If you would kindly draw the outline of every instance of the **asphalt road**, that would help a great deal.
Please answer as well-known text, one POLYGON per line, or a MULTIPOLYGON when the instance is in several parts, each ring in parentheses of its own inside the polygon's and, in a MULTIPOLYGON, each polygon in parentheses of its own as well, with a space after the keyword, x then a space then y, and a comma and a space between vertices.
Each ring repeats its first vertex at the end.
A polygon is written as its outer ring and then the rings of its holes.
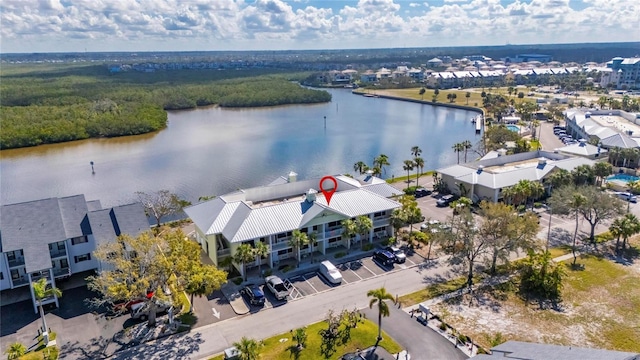
MULTIPOLYGON (((251 338, 261 339, 288 332, 293 329, 323 320, 330 309, 337 311, 344 309, 360 309, 368 307, 367 291, 384 286, 391 294, 403 294, 419 290, 436 278, 450 275, 450 270, 442 267, 427 268, 415 267, 407 270, 390 273, 384 276, 368 278, 351 284, 338 286, 321 293, 294 300, 283 306, 267 309, 251 314, 231 319, 196 329, 190 333, 158 340, 115 354, 114 359, 201 359, 221 352, 245 336, 251 338)), ((425 346, 437 349, 441 347, 441 343, 437 343, 430 337, 424 337, 421 341, 425 342, 425 346)), ((409 315, 399 312, 397 317, 409 315)))

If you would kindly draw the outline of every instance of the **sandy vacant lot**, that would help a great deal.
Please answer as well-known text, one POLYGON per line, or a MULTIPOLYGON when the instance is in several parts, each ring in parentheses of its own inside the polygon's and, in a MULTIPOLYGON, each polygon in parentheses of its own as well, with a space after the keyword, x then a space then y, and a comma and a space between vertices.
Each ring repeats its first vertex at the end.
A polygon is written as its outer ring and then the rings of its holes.
MULTIPOLYGON (((506 284, 498 289, 487 289, 483 291, 434 306, 433 311, 438 314, 444 314, 446 322, 487 348, 491 347, 489 338, 500 332, 505 340, 517 340, 640 352, 640 260, 636 257, 634 261, 622 263, 610 259, 593 256, 587 256, 579 259, 579 263, 585 266, 583 270, 572 270, 567 266, 567 276, 564 282, 563 299, 558 309, 542 309, 536 304, 526 304, 516 293, 515 284, 506 284)), ((634 244, 639 245, 640 241, 636 240, 634 244)))

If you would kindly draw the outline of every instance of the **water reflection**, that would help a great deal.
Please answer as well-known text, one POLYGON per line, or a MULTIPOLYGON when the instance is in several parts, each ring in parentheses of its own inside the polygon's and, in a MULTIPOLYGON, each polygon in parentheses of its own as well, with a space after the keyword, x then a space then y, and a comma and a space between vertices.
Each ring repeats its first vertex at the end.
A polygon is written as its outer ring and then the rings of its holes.
POLYGON ((239 188, 262 185, 294 169, 302 178, 353 171, 353 164, 361 160, 370 163, 380 152, 389 156, 391 164, 386 170, 387 177, 406 175, 402 168, 403 160, 411 158, 410 149, 414 144, 422 147, 426 170, 457 162, 451 145, 468 139, 475 143, 480 139, 470 121, 473 112, 405 102, 358 96, 344 90, 332 90, 333 102, 323 104, 251 109, 222 109, 217 107, 169 113, 169 127, 157 133, 121 138, 87 140, 0 152, 1 200, 4 204, 55 196, 64 196, 83 193, 90 199, 100 199, 105 207, 133 200, 135 191, 171 190, 192 201, 196 201, 199 196, 221 194, 239 188), (95 174, 91 173, 90 161, 95 162, 95 174), (326 115, 326 130, 323 122, 326 115))

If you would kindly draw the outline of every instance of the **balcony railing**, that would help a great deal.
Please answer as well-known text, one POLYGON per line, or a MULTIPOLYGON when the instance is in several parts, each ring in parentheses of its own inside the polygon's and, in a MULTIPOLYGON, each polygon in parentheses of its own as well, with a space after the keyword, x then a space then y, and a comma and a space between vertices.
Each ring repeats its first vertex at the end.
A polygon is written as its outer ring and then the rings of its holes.
POLYGON ((70 276, 71 274, 69 266, 64 268, 55 268, 53 269, 54 277, 63 277, 70 276))
POLYGON ((272 244, 271 249, 272 252, 291 247, 289 243, 289 241, 283 241, 279 242, 272 244))
POLYGON ((28 284, 28 280, 27 276, 23 276, 21 277, 16 279, 12 279, 13 288, 14 287, 20 286, 28 284))
POLYGON ((330 238, 340 236, 343 232, 344 229, 342 228, 336 228, 325 232, 324 235, 325 238, 330 238))
POLYGON ((51 250, 50 251, 50 255, 52 259, 58 258, 61 257, 66 257, 66 250, 64 249, 61 250, 55 249, 51 250))
POLYGON ((9 264, 9 268, 12 268, 25 265, 25 261, 23 257, 21 257, 13 260, 9 260, 8 262, 9 264))
POLYGON ((217 256, 217 258, 225 257, 230 255, 230 249, 221 249, 223 250, 218 250, 216 254, 217 256))

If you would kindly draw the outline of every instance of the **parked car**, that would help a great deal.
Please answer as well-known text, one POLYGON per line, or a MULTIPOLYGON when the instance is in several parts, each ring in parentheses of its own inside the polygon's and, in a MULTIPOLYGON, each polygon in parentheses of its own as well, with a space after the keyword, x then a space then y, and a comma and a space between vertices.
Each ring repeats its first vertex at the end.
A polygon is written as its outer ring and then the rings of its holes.
POLYGON ((277 300, 286 300, 289 294, 289 290, 286 286, 283 280, 279 277, 275 275, 265 277, 266 287, 273 293, 277 300))
POLYGON ((415 190, 415 195, 414 193, 415 198, 418 198, 430 195, 432 193, 431 191, 421 187, 415 190))
POLYGON ((449 205, 449 203, 453 201, 455 197, 453 196, 455 195, 449 194, 451 195, 446 195, 442 197, 436 201, 436 206, 439 207, 445 207, 449 205))
POLYGON ((391 253, 395 256, 395 261, 398 263, 404 263, 406 260, 406 256, 405 252, 401 249, 395 246, 389 246, 384 249, 385 250, 391 253))
POLYGON ((345 354, 340 357, 340 360, 363 360, 367 359, 358 353, 348 353, 346 354, 345 354))
POLYGON ((392 253, 388 251, 384 250, 378 250, 373 253, 373 260, 379 263, 384 266, 393 266, 393 265, 396 261, 395 255, 392 253))
POLYGON ((249 285, 244 287, 240 290, 240 294, 245 297, 245 298, 251 305, 262 306, 264 305, 265 301, 264 293, 262 291, 257 285, 249 285))
POLYGON ((633 203, 636 203, 637 201, 637 197, 629 192, 616 192, 615 195, 619 198, 626 201, 633 203))
POLYGON ((145 299, 135 299, 131 300, 127 300, 129 301, 124 300, 115 302, 113 305, 113 312, 118 313, 122 313, 130 311, 133 305, 141 303, 145 301, 145 299))
POLYGON ((324 277, 332 284, 340 284, 342 281, 342 276, 339 270, 338 270, 330 261, 326 260, 321 262, 319 268, 318 272, 324 277))
MULTIPOLYGON (((131 306, 131 317, 134 319, 138 319, 143 321, 148 318, 151 306, 151 302, 141 302, 131 306)), ((172 303, 159 300, 155 300, 155 310, 156 314, 167 312, 171 307, 172 303)))

